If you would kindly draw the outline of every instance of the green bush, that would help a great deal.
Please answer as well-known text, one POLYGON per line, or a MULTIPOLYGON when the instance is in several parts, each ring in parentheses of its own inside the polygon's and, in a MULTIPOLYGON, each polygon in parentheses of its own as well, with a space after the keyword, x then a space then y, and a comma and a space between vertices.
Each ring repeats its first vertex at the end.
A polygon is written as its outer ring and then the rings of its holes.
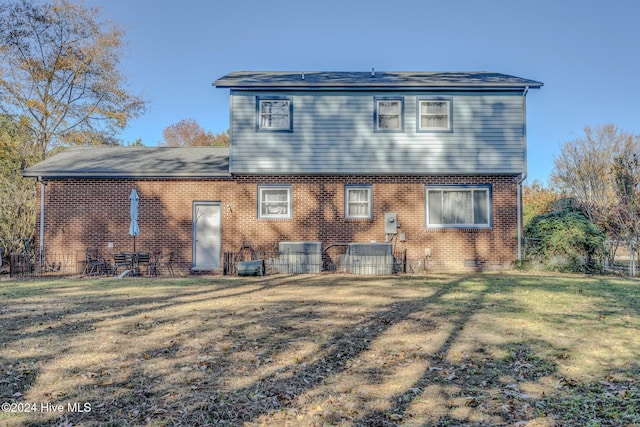
POLYGON ((527 238, 539 239, 534 252, 530 254, 544 265, 546 269, 554 271, 592 273, 600 270, 600 262, 604 255, 604 244, 605 236, 598 227, 588 221, 581 213, 564 210, 535 216, 524 230, 527 238))

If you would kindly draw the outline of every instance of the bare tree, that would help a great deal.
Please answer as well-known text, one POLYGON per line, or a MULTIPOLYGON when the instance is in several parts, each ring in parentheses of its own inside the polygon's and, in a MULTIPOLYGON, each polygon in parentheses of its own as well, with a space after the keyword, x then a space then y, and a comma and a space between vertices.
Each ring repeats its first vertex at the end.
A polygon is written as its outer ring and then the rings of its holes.
POLYGON ((30 240, 33 236, 35 221, 35 200, 34 183, 32 179, 23 178, 20 173, 24 168, 32 163, 37 156, 36 149, 30 142, 32 139, 28 128, 26 119, 17 120, 5 115, 0 115, 0 248, 7 254, 25 249, 21 246, 25 239, 30 240))
POLYGON ((619 234, 626 238, 638 242, 640 238, 640 144, 638 137, 625 140, 624 146, 620 153, 615 157, 612 169, 612 175, 614 182, 617 199, 617 208, 612 210, 612 221, 617 226, 619 234))
POLYGON ((161 145, 176 147, 201 146, 229 146, 229 137, 228 132, 214 134, 211 132, 207 132, 200 126, 196 120, 192 119, 183 119, 177 123, 166 127, 163 131, 163 141, 161 145))
POLYGON ((598 126, 593 129, 588 126, 584 128, 585 135, 574 140, 566 142, 562 146, 560 155, 554 159, 554 169, 551 174, 551 183, 562 192, 575 198, 590 221, 595 222, 607 212, 612 204, 617 203, 615 199, 615 188, 611 173, 614 159, 621 150, 627 134, 619 131, 615 125, 608 124, 603 126, 598 126))
POLYGON ((88 144, 106 140, 126 127, 129 120, 143 114, 146 101, 127 92, 125 79, 118 69, 122 46, 123 31, 112 24, 98 20, 98 10, 73 4, 67 0, 53 0, 49 3, 38 4, 31 0, 14 0, 0 5, 0 111, 10 115, 28 117, 38 149, 38 156, 41 161, 56 147, 77 144, 88 144))
POLYGON ((551 175, 551 181, 559 190, 575 199, 589 220, 598 225, 612 238, 640 238, 640 231, 635 224, 640 218, 638 210, 640 203, 639 196, 640 166, 637 159, 640 154, 640 137, 631 133, 620 131, 613 123, 593 128, 584 127, 585 136, 563 144, 560 155, 554 160, 554 169, 551 175))

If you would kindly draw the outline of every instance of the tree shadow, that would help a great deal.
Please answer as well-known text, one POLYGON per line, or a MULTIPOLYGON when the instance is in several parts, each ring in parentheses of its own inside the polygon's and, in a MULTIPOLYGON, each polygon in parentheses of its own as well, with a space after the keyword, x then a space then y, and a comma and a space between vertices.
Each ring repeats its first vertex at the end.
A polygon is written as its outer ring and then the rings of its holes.
MULTIPOLYGON (((72 363, 62 377, 81 377, 76 388, 62 388, 52 401, 95 403, 91 414, 67 413, 65 420, 71 423, 137 425, 144 424, 225 425, 324 425, 393 426, 402 424, 429 425, 509 425, 537 418, 545 407, 557 407, 558 401, 536 394, 535 387, 547 387, 559 378, 553 341, 498 327, 490 339, 469 339, 495 312, 497 321, 517 317, 526 308, 509 296, 509 286, 524 285, 540 278, 524 276, 520 283, 501 276, 375 278, 378 287, 370 287, 370 278, 351 276, 335 278, 330 285, 316 275, 226 280, 211 283, 210 289, 175 286, 175 292, 122 297, 109 292, 98 302, 82 297, 71 310, 50 311, 54 319, 67 321, 47 330, 49 318, 38 312, 19 329, 9 331, 13 340, 67 340, 70 348, 59 354, 43 354, 29 362, 29 367, 72 356, 83 345, 99 346, 90 337, 109 327, 114 340, 129 343, 125 351, 112 355, 109 343, 105 343, 106 356, 93 363, 82 360, 72 363), (329 301, 322 294, 333 294, 329 301), (79 317, 88 312, 89 320, 79 317)), ((27 397, 34 389, 54 391, 57 385, 38 383, 39 370, 20 392, 27 397)), ((139 283, 133 280, 126 282, 122 295, 134 292, 139 283)), ((96 284, 89 294, 99 294, 101 287, 118 287, 105 281, 96 284)), ((1 360, 3 365, 19 365, 18 356, 1 360)), ((167 284, 147 284, 157 290, 167 284)), ((65 297, 62 292, 51 299, 65 297)), ((634 392, 631 385, 624 392, 634 392)))

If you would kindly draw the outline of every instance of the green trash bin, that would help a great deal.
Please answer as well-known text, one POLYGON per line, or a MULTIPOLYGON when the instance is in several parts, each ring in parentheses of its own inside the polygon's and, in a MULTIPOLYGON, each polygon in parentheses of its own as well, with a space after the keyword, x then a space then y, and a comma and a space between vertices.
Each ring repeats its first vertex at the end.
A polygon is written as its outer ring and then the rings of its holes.
POLYGON ((237 276, 265 276, 265 265, 264 260, 253 260, 251 261, 242 261, 238 263, 237 268, 237 276))

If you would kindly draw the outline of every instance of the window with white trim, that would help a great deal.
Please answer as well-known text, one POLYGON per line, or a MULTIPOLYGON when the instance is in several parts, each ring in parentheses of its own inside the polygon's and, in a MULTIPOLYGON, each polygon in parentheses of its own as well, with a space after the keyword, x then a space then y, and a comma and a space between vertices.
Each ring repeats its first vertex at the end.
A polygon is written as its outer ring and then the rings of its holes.
POLYGON ((292 131, 292 102, 291 98, 257 98, 257 130, 276 131, 292 131))
POLYGON ((453 186, 437 187, 427 186, 426 191, 426 228, 486 228, 491 227, 491 186, 453 186))
POLYGON ((291 187, 287 186, 266 186, 258 186, 258 218, 291 218, 291 187))
POLYGON ((403 104, 404 104, 403 98, 375 97, 375 109, 374 113, 375 125, 375 130, 382 132, 388 131, 393 132, 401 132, 404 128, 403 124, 404 120, 403 116, 404 112, 403 104))
POLYGON ((372 188, 368 185, 349 185, 345 187, 345 218, 350 219, 368 219, 372 218, 372 188))
POLYGON ((451 99, 418 99, 418 131, 451 131, 451 99))

